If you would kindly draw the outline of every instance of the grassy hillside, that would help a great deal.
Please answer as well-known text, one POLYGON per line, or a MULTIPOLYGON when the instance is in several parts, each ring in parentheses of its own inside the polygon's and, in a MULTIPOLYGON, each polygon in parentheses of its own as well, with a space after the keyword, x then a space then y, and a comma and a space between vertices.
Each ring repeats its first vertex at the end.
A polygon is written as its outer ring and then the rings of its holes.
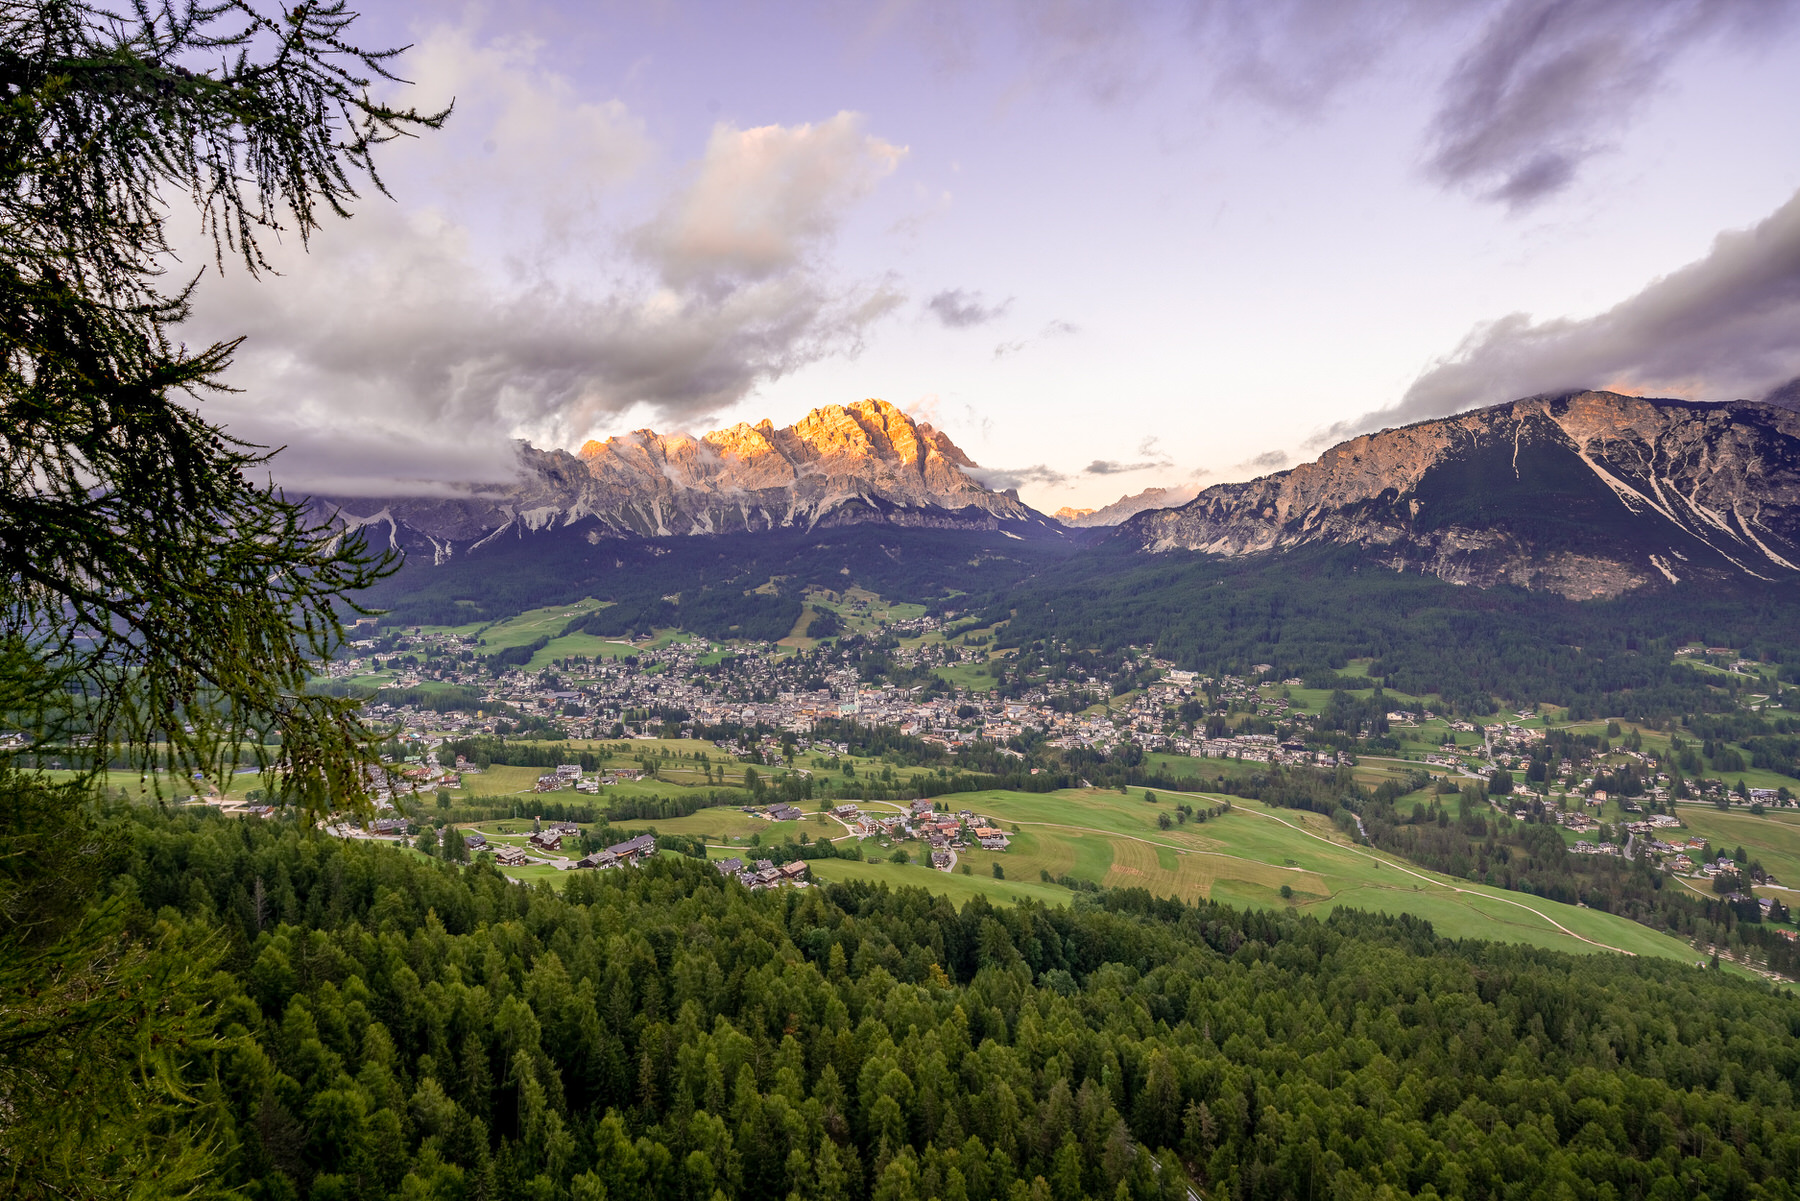
MULTIPOLYGON (((1232 812, 1211 821, 1159 829, 1157 814, 1172 814, 1175 799, 1216 806, 1227 798, 1159 793, 1158 804, 1091 789, 1049 794, 990 792, 945 798, 1018 830, 1007 852, 961 851, 955 874, 887 863, 883 851, 867 850, 879 862, 813 861, 813 873, 826 880, 870 879, 918 885, 959 900, 977 893, 996 899, 1069 900, 1069 889, 1044 883, 1041 875, 1068 876, 1106 886, 1145 888, 1153 895, 1328 914, 1341 907, 1424 917, 1446 936, 1492 939, 1581 952, 1610 950, 1691 962, 1696 954, 1687 945, 1620 917, 1425 872, 1386 854, 1355 845, 1322 816, 1235 799, 1232 812), (1007 878, 992 877, 997 862, 1007 878)), ((925 852, 922 844, 904 844, 915 861, 925 852)))

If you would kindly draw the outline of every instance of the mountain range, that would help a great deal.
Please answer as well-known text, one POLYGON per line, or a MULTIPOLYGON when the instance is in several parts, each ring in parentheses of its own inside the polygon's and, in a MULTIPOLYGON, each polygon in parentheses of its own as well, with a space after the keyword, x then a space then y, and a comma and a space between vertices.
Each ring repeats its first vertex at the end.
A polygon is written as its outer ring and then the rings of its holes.
POLYGON ((1184 550, 1235 557, 1317 544, 1354 545, 1395 570, 1419 570, 1452 582, 1488 587, 1503 582, 1578 599, 1613 596, 1640 586, 1692 578, 1793 579, 1800 570, 1800 412, 1755 402, 1708 404, 1589 391, 1521 400, 1352 439, 1328 450, 1314 462, 1252 481, 1213 486, 1180 508, 1143 513, 1123 524, 1116 535, 1151 553, 1184 550))
POLYGON ((748 533, 869 523, 908 527, 997 530, 1012 527, 1059 533, 1061 528, 1020 501, 1015 491, 991 491, 965 472, 975 464, 944 434, 882 400, 819 407, 789 427, 743 423, 699 437, 643 431, 584 444, 578 454, 520 445, 520 482, 509 488, 465 489, 455 496, 394 499, 324 498, 346 526, 385 528, 395 546, 414 533, 431 547, 435 562, 479 548, 496 538, 581 525, 592 540, 748 533))
POLYGON ((522 446, 518 484, 436 498, 319 500, 338 521, 410 553, 409 572, 459 561, 465 571, 506 543, 512 564, 534 539, 567 555, 571 537, 591 547, 626 544, 674 545, 691 536, 750 536, 877 527, 890 539, 909 529, 1063 546, 1057 556, 1097 543, 1146 555, 1191 552, 1220 557, 1270 555, 1308 546, 1352 546, 1375 564, 1479 587, 1507 584, 1582 600, 1697 579, 1791 579, 1800 573, 1800 411, 1765 402, 1712 404, 1588 391, 1525 399, 1349 439, 1307 464, 1250 481, 1195 489, 1150 489, 1095 511, 1064 510, 1053 519, 978 481, 976 465, 943 433, 879 399, 821 407, 789 427, 741 424, 697 438, 649 431, 587 443, 577 454, 522 446))
POLYGON ((1177 507, 1194 499, 1201 489, 1196 485, 1178 485, 1173 487, 1151 487, 1133 495, 1128 495, 1099 509, 1063 507, 1052 515, 1067 527, 1091 529, 1115 526, 1140 513, 1148 510, 1177 507))

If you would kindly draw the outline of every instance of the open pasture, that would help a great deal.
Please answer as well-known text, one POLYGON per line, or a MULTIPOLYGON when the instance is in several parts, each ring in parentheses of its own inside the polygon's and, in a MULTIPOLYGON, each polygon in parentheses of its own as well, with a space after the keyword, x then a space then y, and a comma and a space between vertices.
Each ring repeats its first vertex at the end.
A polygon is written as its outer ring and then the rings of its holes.
MULTIPOLYGON (((1608 913, 1566 906, 1534 896, 1450 879, 1354 843, 1321 814, 1272 808, 1238 798, 1223 817, 1161 829, 1157 819, 1179 799, 1206 808, 1227 798, 1160 793, 1154 805, 1133 794, 1081 789, 1039 795, 998 791, 946 796, 950 807, 988 815, 1008 830, 1013 842, 1008 852, 964 851, 958 854, 971 876, 898 869, 878 862, 849 871, 840 862, 827 862, 820 878, 866 878, 921 884, 946 893, 965 893, 970 879, 986 881, 981 892, 993 898, 1043 898, 1043 872, 1115 887, 1142 887, 1154 895, 1215 900, 1241 906, 1293 906, 1325 915, 1340 905, 1421 916, 1447 936, 1493 939, 1573 951, 1615 951, 1691 960, 1693 953, 1685 944, 1608 913), (1003 880, 991 875, 996 862, 1006 874, 1003 880)), ((1050 896, 1066 903, 1075 894, 1058 888, 1050 896)), ((916 859, 923 846, 908 846, 916 859)))

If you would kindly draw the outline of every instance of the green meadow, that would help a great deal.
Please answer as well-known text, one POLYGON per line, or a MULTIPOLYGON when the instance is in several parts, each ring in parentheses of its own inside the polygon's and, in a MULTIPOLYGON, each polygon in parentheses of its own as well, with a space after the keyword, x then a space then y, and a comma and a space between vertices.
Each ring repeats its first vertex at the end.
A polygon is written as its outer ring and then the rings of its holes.
POLYGON ((1156 895, 1257 907, 1291 907, 1324 915, 1340 906, 1421 916, 1446 936, 1514 941, 1569 951, 1616 951, 1690 961, 1696 956, 1685 944, 1620 917, 1441 876, 1353 843, 1320 814, 1271 808, 1237 798, 1230 813, 1212 820, 1159 827, 1158 814, 1173 815, 1177 798, 1202 807, 1219 805, 1227 798, 1160 793, 1156 802, 1093 789, 1046 794, 983 792, 944 797, 953 809, 967 808, 996 820, 1013 840, 1007 852, 959 851, 959 870, 947 874, 919 866, 924 844, 905 844, 913 864, 887 863, 888 848, 865 842, 866 862, 813 860, 814 875, 827 880, 863 879, 921 885, 957 898, 979 893, 995 900, 1070 900, 1071 890, 1043 881, 1064 876, 1112 887, 1140 887, 1156 895), (993 877, 995 863, 1005 872, 1004 880, 993 877))

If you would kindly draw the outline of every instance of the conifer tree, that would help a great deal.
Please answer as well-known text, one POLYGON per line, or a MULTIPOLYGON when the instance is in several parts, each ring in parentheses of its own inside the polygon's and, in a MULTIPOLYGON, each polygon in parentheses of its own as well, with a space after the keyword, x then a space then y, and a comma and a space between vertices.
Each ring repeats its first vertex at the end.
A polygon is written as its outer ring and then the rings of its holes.
POLYGON ((235 340, 190 350, 177 336, 199 278, 176 263, 167 233, 172 206, 200 214, 216 270, 269 271, 258 240, 276 234, 307 240, 327 215, 347 216, 361 181, 382 191, 373 163, 377 146, 447 117, 388 106, 372 93, 399 51, 362 51, 344 39, 353 17, 340 0, 284 6, 241 0, 175 0, 110 7, 85 0, 8 0, 0 4, 0 720, 26 737, 0 754, 0 1195, 31 1196, 191 1195, 208 1189, 208 1135, 193 1119, 183 1074, 207 1033, 202 988, 210 957, 193 925, 132 928, 118 894, 103 895, 116 846, 94 812, 99 772, 109 764, 222 779, 245 753, 255 753, 272 792, 314 813, 361 801, 372 740, 351 702, 308 692, 312 662, 336 648, 346 596, 393 566, 354 539, 343 539, 268 480, 269 454, 200 417, 193 402, 221 389, 235 340), (53 763, 86 770, 74 783, 52 784, 42 770, 53 763))

